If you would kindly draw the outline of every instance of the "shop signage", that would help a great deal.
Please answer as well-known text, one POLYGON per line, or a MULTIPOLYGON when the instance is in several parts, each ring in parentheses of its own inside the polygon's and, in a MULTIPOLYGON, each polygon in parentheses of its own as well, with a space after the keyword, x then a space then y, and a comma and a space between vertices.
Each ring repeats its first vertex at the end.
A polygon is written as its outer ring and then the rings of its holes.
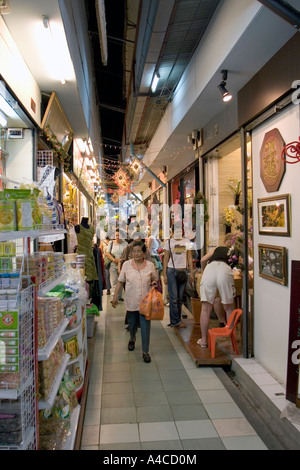
POLYGON ((299 385, 300 346, 300 261, 292 261, 291 280, 290 314, 289 336, 288 351, 287 377, 286 396, 287 400, 296 403, 297 407, 300 407, 300 401, 298 398, 298 394, 300 394, 299 385))
POLYGON ((275 128, 267 133, 265 134, 264 138, 260 152, 260 175, 263 183, 267 192, 273 192, 278 191, 282 181, 285 171, 285 163, 282 158, 281 154, 285 144, 279 130, 275 128))

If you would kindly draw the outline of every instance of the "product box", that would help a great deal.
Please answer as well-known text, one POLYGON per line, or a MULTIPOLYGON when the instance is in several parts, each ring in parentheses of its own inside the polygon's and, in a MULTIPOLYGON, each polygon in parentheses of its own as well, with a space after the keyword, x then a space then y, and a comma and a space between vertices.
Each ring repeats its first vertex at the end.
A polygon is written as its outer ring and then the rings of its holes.
POLYGON ((16 208, 15 201, 12 201, 0 200, 0 231, 14 231, 17 229, 16 212, 16 208))
POLYGON ((8 200, 28 199, 31 197, 31 189, 5 189, 1 194, 1 199, 8 200))
POLYGON ((0 256, 16 256, 16 244, 15 242, 11 242, 5 241, 7 242, 1 242, 0 245, 0 256))
POLYGON ((5 312, 0 311, 0 337, 3 330, 18 330, 18 312, 17 310, 15 311, 3 311, 5 312))
POLYGON ((17 218, 17 227, 18 231, 29 230, 30 230, 34 229, 35 225, 33 217, 33 211, 35 203, 34 201, 29 199, 30 200, 17 200, 16 202, 17 218))

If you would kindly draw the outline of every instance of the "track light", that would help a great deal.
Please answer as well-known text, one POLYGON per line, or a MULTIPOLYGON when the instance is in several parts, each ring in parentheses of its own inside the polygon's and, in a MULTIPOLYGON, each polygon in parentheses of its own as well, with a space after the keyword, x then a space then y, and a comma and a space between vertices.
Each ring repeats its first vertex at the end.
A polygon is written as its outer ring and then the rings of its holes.
POLYGON ((226 87, 226 82, 228 73, 227 70, 223 70, 221 71, 222 75, 222 81, 218 87, 222 95, 222 97, 224 102, 229 102, 232 98, 232 96, 228 91, 226 87))

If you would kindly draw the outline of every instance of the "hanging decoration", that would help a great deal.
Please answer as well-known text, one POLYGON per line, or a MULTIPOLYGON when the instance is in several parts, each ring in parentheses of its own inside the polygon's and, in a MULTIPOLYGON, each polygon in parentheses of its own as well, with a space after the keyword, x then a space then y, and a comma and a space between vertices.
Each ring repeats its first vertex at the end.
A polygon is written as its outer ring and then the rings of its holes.
POLYGON ((69 154, 58 140, 56 136, 51 130, 50 126, 46 125, 44 129, 44 131, 46 138, 51 144, 53 151, 54 156, 58 159, 63 166, 66 173, 69 170, 70 158, 69 154))
POLYGON ((135 160, 131 163, 130 167, 134 174, 136 174, 140 171, 140 167, 141 167, 139 162, 136 160, 135 160))
POLYGON ((128 182, 129 177, 126 171, 125 171, 121 168, 114 174, 113 179, 118 186, 121 186, 128 182))
POLYGON ((117 202, 118 204, 119 197, 117 193, 115 191, 113 195, 111 198, 112 202, 116 204, 117 202))
POLYGON ((295 141, 288 144, 283 148, 281 155, 282 160, 286 163, 290 164, 294 164, 300 162, 300 136, 299 138, 299 142, 295 141), (292 159, 292 161, 291 161, 286 158, 292 159))

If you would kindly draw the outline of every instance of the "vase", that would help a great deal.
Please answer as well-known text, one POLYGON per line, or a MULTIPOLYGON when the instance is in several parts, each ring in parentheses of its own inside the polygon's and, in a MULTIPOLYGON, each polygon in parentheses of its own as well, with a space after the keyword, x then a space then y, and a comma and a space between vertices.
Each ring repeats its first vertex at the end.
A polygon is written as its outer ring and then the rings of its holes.
POLYGON ((235 197, 235 206, 238 206, 239 205, 240 195, 241 194, 236 194, 235 197))
POLYGON ((231 233, 231 225, 225 225, 225 234, 231 233))

